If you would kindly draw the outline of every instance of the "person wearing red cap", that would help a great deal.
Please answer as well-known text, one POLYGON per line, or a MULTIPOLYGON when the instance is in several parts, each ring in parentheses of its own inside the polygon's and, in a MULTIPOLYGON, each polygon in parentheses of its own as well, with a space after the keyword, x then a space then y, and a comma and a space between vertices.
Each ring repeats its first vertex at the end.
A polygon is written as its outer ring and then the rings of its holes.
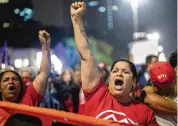
POLYGON ((109 84, 107 87, 100 79, 100 75, 96 61, 89 47, 89 42, 87 38, 82 20, 82 16, 86 10, 86 6, 84 2, 76 2, 71 4, 71 17, 73 25, 76 45, 78 50, 81 57, 81 70, 82 88, 84 92, 85 99, 85 103, 83 107, 84 109, 81 114, 98 118, 101 118, 107 120, 113 120, 113 123, 119 124, 122 123, 131 125, 158 126, 154 115, 152 110, 144 104, 140 103, 130 96, 130 92, 134 89, 133 88, 137 81, 137 73, 135 65, 131 61, 124 59, 120 59, 113 63, 109 77, 109 84))
POLYGON ((150 70, 150 77, 152 85, 153 86, 147 86, 142 90, 141 97, 141 101, 148 105, 149 107, 153 109, 156 114, 156 118, 159 125, 164 126, 176 126, 177 124, 177 82, 176 78, 177 78, 175 73, 176 71, 174 70, 177 66, 175 62, 176 61, 177 63, 177 50, 175 54, 175 51, 173 56, 173 52, 169 58, 169 63, 167 62, 158 62, 154 64, 153 65, 150 70))
POLYGON ((99 63, 98 66, 100 72, 101 78, 101 80, 106 83, 107 83, 107 80, 109 75, 109 71, 107 69, 107 65, 104 63, 99 63))

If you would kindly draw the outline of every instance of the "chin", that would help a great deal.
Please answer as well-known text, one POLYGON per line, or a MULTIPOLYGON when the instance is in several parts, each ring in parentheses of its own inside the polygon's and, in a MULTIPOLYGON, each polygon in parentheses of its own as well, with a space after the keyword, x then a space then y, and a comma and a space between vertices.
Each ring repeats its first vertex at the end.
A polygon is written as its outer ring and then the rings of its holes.
POLYGON ((14 95, 9 95, 7 99, 9 99, 9 101, 13 101, 12 102, 16 100, 16 96, 14 95))
POLYGON ((122 93, 122 91, 120 91, 114 90, 113 92, 113 96, 118 98, 121 97, 122 93))

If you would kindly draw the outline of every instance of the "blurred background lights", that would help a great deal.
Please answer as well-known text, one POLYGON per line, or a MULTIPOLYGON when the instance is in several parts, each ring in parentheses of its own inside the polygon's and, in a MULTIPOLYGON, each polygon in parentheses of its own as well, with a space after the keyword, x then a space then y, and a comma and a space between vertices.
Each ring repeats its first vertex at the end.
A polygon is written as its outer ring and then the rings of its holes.
POLYGON ((158 47, 158 51, 161 52, 163 52, 163 48, 160 44, 158 47))
POLYGON ((14 11, 15 14, 19 14, 20 11, 19 8, 16 8, 14 11))
POLYGON ((152 34, 148 34, 147 37, 150 41, 151 40, 153 39, 153 35, 152 34))
MULTIPOLYGON (((56 55, 52 54, 51 56, 51 60, 52 66, 54 70, 55 71, 59 74, 61 74, 63 66, 62 62, 60 60, 56 55)), ((36 55, 37 67, 40 68, 41 61, 42 57, 42 52, 38 52, 36 55)))
POLYGON ((10 24, 7 22, 5 23, 3 23, 3 28, 9 28, 10 24))
POLYGON ((93 7, 97 6, 99 3, 98 1, 89 1, 88 4, 88 6, 93 7))
POLYGON ((101 12, 105 12, 106 10, 106 8, 102 6, 98 8, 98 11, 101 12))
POLYGON ((112 8, 113 11, 117 11, 118 9, 119 8, 115 5, 113 5, 112 8))
POLYGON ((159 56, 159 61, 166 61, 166 58, 164 53, 160 53, 159 56))
POLYGON ((22 10, 20 13, 20 17, 21 15, 23 17, 25 14, 24 10, 23 12, 22 10))
POLYGON ((36 62, 37 68, 41 68, 40 67, 42 56, 42 52, 38 52, 36 55, 36 62))
POLYGON ((156 32, 153 33, 154 39, 159 40, 160 37, 158 33, 156 32))
POLYGON ((9 3, 9 0, 0 0, 0 4, 4 4, 9 3))
POLYGON ((159 33, 155 32, 153 33, 149 33, 147 36, 148 39, 151 40, 159 40, 160 38, 159 33))
POLYGON ((51 61, 53 65, 54 69, 54 71, 55 71, 59 74, 61 74, 63 65, 62 64, 62 63, 58 58, 56 55, 52 54, 51 57, 51 61))
POLYGON ((139 6, 139 0, 129 0, 130 5, 132 9, 137 9, 139 6))
POLYGON ((29 66, 29 60, 28 59, 24 59, 23 62, 23 67, 29 66))
POLYGON ((22 59, 16 59, 14 63, 14 66, 17 68, 21 68, 23 65, 22 59))
POLYGON ((6 65, 2 63, 1 66, 2 69, 4 69, 6 65))

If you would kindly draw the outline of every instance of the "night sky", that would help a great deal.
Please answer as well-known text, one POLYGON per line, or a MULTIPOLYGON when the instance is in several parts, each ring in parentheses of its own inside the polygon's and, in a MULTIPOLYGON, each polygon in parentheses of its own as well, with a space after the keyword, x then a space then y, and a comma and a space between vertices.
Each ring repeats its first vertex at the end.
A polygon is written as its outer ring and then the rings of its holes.
MULTIPOLYGON (((165 55, 168 56, 177 46, 177 1, 175 0, 141 0, 142 2, 139 9, 139 25, 140 31, 157 32, 160 34, 160 44, 163 45, 165 55)), ((34 19, 39 20, 39 21, 49 25, 53 24, 57 26, 61 26, 65 24, 66 25, 70 25, 70 20, 66 19, 65 18, 61 20, 61 16, 65 15, 69 15, 69 8, 70 4, 70 3, 75 0, 64 0, 60 2, 59 1, 59 0, 33 0, 34 6, 35 11, 36 9, 36 14, 34 15, 34 19), (60 3, 63 4, 64 9, 62 13, 58 13, 62 11, 59 6, 60 6, 60 3), (45 12, 48 8, 49 11, 44 15, 40 14, 41 12, 45 12)), ((114 45, 124 51, 121 55, 125 54, 127 43, 129 43, 130 42, 132 33, 132 21, 130 9, 127 5, 126 0, 113 0, 113 3, 119 7, 120 12, 114 12, 115 27, 114 32, 115 30, 115 34, 120 33, 121 35, 121 39, 117 38, 119 42, 113 42, 114 45), (125 44, 124 49, 119 47, 125 44), (122 39, 122 36, 126 37, 124 38, 126 39, 122 39)), ((97 9, 93 10, 95 9, 88 8, 88 11, 96 12, 96 13, 93 13, 87 12, 86 18, 88 23, 92 22, 92 24, 90 24, 90 27, 98 27, 100 28, 99 32, 103 32, 103 26, 106 29, 103 24, 105 23, 105 19, 102 23, 98 16, 97 13, 97 9), (97 18, 92 18, 92 17, 96 17, 97 18)), ((104 0, 99 0, 100 4, 103 5, 105 4, 104 0)), ((69 17, 70 18, 69 16, 65 16, 65 17, 69 17)))
MULTIPOLYGON (((32 41, 37 41, 37 34, 38 30, 45 28, 53 27, 57 30, 61 28, 68 32, 73 33, 71 25, 70 14, 70 4, 75 1, 73 0, 26 0, 24 5, 31 2, 31 7, 33 7, 34 13, 33 20, 26 22, 22 25, 17 25, 18 27, 14 30, 5 30, 0 27, 0 35, 1 33, 0 40, 2 41, 7 40, 9 46, 14 47, 22 47, 24 48, 33 47, 32 41), (19 30, 19 27, 19 26, 25 27, 19 30)), ((112 31, 108 31, 107 27, 106 18, 106 13, 98 13, 98 6, 106 6, 106 0, 99 0, 99 5, 93 8, 89 7, 84 17, 84 20, 88 34, 97 37, 102 37, 106 39, 110 43, 114 46, 114 50, 115 50, 113 55, 115 59, 122 57, 126 57, 128 51, 127 44, 132 41, 132 34, 133 30, 132 15, 131 9, 126 0, 113 0, 113 4, 118 5, 118 11, 114 12, 114 28, 112 31)), ((144 2, 141 3, 139 10, 139 28, 142 33, 143 31, 150 32, 158 32, 160 35, 160 44, 163 45, 165 55, 168 56, 172 51, 176 49, 177 45, 177 0, 140 0, 144 2)), ((0 14, 2 18, 0 19, 1 24, 5 15, 10 20, 15 17, 11 16, 7 11, 2 11, 0 7, 0 14)), ((18 1, 18 4, 24 0, 14 0, 13 2, 18 1)), ((23 22, 21 20, 16 20, 15 24, 19 21, 19 24, 23 22)), ((1 41, 0 46, 4 45, 1 41)), ((84 0, 87 2, 92 0, 84 0)), ((7 7, 4 9, 8 9, 7 7)))

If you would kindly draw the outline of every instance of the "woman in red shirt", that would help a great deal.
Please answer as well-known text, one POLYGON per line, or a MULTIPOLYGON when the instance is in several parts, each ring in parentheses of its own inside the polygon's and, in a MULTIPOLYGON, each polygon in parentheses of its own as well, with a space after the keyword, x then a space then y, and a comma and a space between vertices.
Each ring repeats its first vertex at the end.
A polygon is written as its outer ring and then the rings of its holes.
POLYGON ((100 79, 100 75, 97 66, 97 64, 93 56, 89 47, 89 42, 87 38, 82 20, 82 16, 86 10, 86 6, 84 2, 76 2, 71 5, 71 17, 73 25, 76 44, 81 57, 81 67, 82 87, 85 97, 85 103, 81 112, 85 115, 92 116, 98 118, 109 119, 114 120, 117 124, 121 123, 137 125, 141 125, 158 126, 153 113, 152 110, 145 105, 136 101, 129 95, 137 81, 137 74, 135 66, 132 62, 124 59, 121 59, 115 62, 112 66, 109 79, 109 86, 107 87, 100 79))
POLYGON ((39 106, 39 105, 42 100, 46 90, 48 77, 50 72, 50 62, 51 64, 50 57, 50 44, 51 40, 50 38, 50 34, 44 30, 43 31, 39 31, 39 39, 41 43, 42 47, 42 59, 40 68, 40 72, 31 85, 24 91, 22 79, 18 73, 14 71, 10 70, 6 70, 6 71, 0 73, 0 100, 3 101, 11 102, 20 103, 32 106, 39 106))

